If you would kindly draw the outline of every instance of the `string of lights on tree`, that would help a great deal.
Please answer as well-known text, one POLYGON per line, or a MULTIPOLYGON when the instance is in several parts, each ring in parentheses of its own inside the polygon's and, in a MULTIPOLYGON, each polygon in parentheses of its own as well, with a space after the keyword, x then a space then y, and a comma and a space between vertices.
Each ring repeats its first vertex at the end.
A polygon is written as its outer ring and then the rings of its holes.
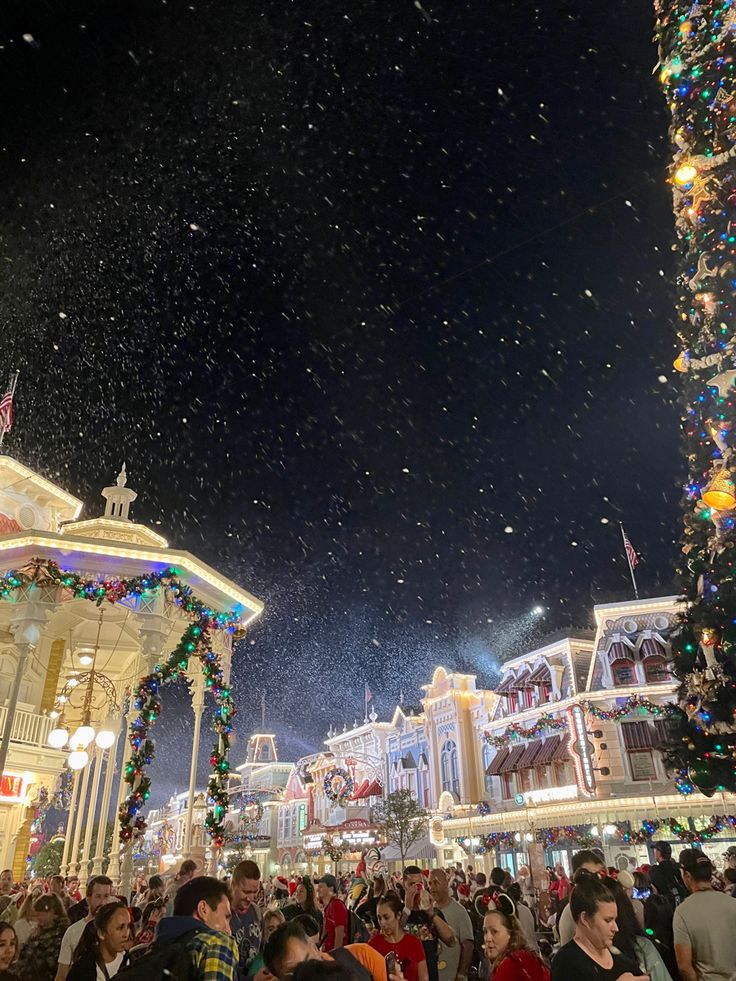
POLYGON ((210 757, 211 774, 207 792, 211 807, 205 818, 205 825, 214 845, 220 848, 225 838, 224 819, 228 805, 227 782, 230 770, 228 758, 234 708, 229 687, 224 682, 219 656, 212 649, 212 635, 215 630, 226 630, 234 634, 240 624, 238 615, 233 611, 226 613, 215 611, 196 597, 191 588, 180 580, 178 572, 172 568, 126 579, 93 579, 63 570, 53 561, 34 559, 26 567, 0 575, 0 596, 9 597, 13 591, 32 583, 39 587, 55 586, 66 589, 76 598, 86 598, 99 606, 106 602, 115 603, 130 597, 151 596, 163 588, 190 621, 176 647, 164 664, 155 666, 151 674, 141 679, 133 689, 133 703, 138 713, 130 724, 129 739, 132 751, 124 769, 124 780, 131 789, 119 809, 120 837, 124 843, 144 833, 146 823, 141 811, 150 796, 151 781, 145 770, 154 758, 155 747, 149 733, 161 710, 160 690, 162 686, 183 676, 191 657, 196 657, 202 666, 206 690, 213 695, 216 705, 213 728, 218 738, 210 757))
MULTIPOLYGON (((619 722, 628 716, 635 713, 657 717, 669 717, 673 709, 667 705, 657 705, 645 697, 634 694, 612 709, 605 709, 590 701, 584 701, 580 703, 585 711, 597 720, 619 722)), ((545 712, 530 727, 525 727, 518 723, 512 723, 503 733, 496 735, 486 732, 482 735, 484 742, 498 749, 504 748, 514 741, 535 738, 547 732, 565 730, 568 722, 564 716, 557 717, 545 712)))
MULTIPOLYGON (((539 828, 534 832, 494 832, 481 837, 458 836, 454 841, 468 853, 483 854, 498 847, 517 849, 534 840, 546 847, 553 847, 559 844, 575 844, 582 848, 601 846, 603 839, 600 828, 587 824, 539 828)), ((617 822, 606 825, 603 830, 604 835, 617 837, 623 844, 645 844, 665 833, 666 837, 678 838, 681 842, 690 844, 706 842, 725 831, 733 833, 736 828, 736 815, 711 816, 703 827, 695 829, 675 818, 645 819, 639 827, 631 827, 628 822, 617 822)))
POLYGON ((682 560, 678 571, 688 606, 673 637, 674 670, 681 684, 665 757, 680 793, 692 793, 695 787, 710 797, 718 790, 736 791, 736 582, 734 578, 736 489, 734 478, 736 347, 734 290, 736 286, 736 174, 732 163, 736 153, 736 10, 731 0, 694 3, 690 0, 655 0, 661 81, 671 114, 670 137, 674 152, 670 170, 678 252, 678 337, 681 348, 673 366, 681 373, 684 445, 688 474, 683 507, 682 560))

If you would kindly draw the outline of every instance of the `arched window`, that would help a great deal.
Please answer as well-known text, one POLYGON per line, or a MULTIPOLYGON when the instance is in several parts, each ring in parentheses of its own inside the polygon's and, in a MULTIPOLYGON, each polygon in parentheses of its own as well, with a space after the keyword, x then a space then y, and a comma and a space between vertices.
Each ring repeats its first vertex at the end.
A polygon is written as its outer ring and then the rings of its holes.
POLYGON ((619 686, 628 686, 635 685, 637 682, 635 667, 632 661, 627 659, 620 659, 612 662, 611 669, 614 685, 619 686))
POLYGON ((448 740, 442 745, 440 762, 442 786, 442 791, 449 791, 459 797, 458 757, 456 744, 452 740, 448 740))
POLYGON ((666 682, 671 680, 671 674, 667 663, 664 657, 646 657, 643 662, 646 683, 657 683, 666 682))
POLYGON ((484 787, 487 792, 491 792, 493 788, 493 779, 487 772, 491 762, 495 754, 490 744, 484 742, 482 752, 482 759, 484 787))

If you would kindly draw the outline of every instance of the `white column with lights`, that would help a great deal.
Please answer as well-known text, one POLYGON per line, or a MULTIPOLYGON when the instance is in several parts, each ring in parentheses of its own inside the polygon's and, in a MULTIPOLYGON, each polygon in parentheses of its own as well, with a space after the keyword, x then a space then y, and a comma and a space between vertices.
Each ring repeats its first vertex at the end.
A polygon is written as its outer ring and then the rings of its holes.
POLYGON ((199 667, 193 677, 192 702, 194 720, 188 801, 187 802, 186 820, 184 840, 184 858, 191 858, 194 804, 195 798, 199 745, 200 739, 201 722, 204 706, 204 675, 199 667))

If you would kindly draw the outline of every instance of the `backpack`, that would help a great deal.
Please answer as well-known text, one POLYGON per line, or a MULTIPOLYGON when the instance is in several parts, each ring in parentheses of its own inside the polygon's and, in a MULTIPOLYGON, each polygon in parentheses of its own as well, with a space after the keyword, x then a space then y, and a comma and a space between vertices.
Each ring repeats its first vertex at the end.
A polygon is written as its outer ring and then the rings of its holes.
POLYGON ((115 977, 123 981, 195 981, 194 966, 190 949, 191 941, 199 931, 191 930, 181 935, 174 942, 161 944, 155 942, 147 948, 136 959, 135 950, 131 952, 133 956, 131 962, 120 970, 115 977))
POLYGON ((365 922, 353 909, 348 910, 348 936, 347 943, 368 943, 371 937, 371 935, 365 922))

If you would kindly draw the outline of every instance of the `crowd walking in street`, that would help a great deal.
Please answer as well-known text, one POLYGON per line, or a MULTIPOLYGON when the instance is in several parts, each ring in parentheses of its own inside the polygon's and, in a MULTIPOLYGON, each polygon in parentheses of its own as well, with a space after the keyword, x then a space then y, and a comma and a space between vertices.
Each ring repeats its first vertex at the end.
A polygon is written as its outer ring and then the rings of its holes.
POLYGON ((546 869, 542 884, 535 885, 529 868, 522 865, 517 876, 498 866, 487 876, 469 866, 430 869, 411 864, 390 875, 380 862, 344 876, 263 877, 255 861, 240 861, 225 879, 204 875, 194 861, 186 860, 172 876, 138 877, 131 895, 121 895, 111 879, 101 874, 87 880, 82 897, 77 877, 52 876, 16 884, 9 869, 0 874, 0 981, 164 981, 307 981, 324 978, 342 981, 582 981, 730 981, 736 974, 736 850, 729 850, 721 872, 699 848, 683 848, 675 862, 669 842, 655 845, 655 863, 632 870, 608 868, 599 849, 583 849, 572 855, 569 876, 563 867, 546 869))

